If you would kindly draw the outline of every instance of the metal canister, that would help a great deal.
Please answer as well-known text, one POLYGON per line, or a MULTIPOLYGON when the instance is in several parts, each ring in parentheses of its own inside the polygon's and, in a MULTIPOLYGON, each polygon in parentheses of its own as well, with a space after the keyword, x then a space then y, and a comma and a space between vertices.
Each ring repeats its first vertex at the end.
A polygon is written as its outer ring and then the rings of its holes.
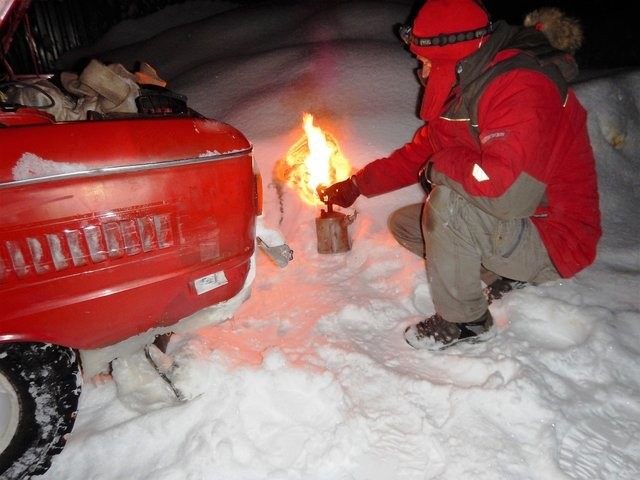
POLYGON ((321 210, 320 216, 316 218, 317 246, 318 253, 326 254, 331 253, 339 253, 351 250, 351 242, 348 227, 355 220, 356 214, 349 215, 339 212, 333 211, 331 203, 326 210, 321 210))

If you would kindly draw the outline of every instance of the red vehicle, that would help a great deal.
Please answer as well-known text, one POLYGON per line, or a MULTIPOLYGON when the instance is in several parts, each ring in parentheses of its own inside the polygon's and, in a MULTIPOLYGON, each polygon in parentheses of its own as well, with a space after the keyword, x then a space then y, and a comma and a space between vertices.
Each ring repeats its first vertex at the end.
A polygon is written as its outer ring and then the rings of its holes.
MULTIPOLYGON (((81 388, 81 372, 91 375, 105 369, 118 352, 147 346, 171 331, 200 326, 194 313, 206 308, 227 319, 248 296, 252 281, 256 240, 256 218, 261 211, 260 182, 249 141, 233 126, 203 117, 186 107, 185 99, 162 88, 141 89, 138 114, 94 115, 79 121, 58 122, 43 109, 0 103, 0 356, 0 476, 4 479, 24 478, 47 470, 52 456, 60 451, 72 427, 81 388)), ((0 2, 0 20, 15 17, 27 2, 0 2)), ((4 28, 0 33, 11 35, 13 28, 4 28)))

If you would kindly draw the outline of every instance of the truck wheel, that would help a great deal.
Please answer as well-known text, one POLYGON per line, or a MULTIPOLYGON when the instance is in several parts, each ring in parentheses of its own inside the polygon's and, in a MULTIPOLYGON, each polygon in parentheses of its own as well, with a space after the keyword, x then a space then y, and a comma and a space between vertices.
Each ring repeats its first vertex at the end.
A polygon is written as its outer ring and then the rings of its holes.
POLYGON ((2 479, 14 480, 44 473, 51 465, 52 457, 61 451, 66 441, 66 436, 73 428, 82 384, 79 357, 74 350, 51 344, 23 343, 0 343, 0 475, 2 479))

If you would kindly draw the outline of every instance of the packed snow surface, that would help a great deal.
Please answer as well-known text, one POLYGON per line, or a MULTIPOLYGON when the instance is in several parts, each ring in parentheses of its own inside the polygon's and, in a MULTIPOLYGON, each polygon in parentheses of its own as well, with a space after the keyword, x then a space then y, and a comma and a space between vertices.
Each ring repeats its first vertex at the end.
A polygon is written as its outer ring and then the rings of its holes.
POLYGON ((187 400, 181 403, 140 354, 118 359, 111 375, 86 379, 74 431, 44 480, 302 479, 306 480, 473 479, 640 479, 640 204, 640 71, 592 74, 573 87, 589 113, 589 128, 598 165, 604 233, 595 263, 575 278, 522 289, 491 305, 498 335, 486 343, 457 346, 440 353, 412 350, 402 338, 404 327, 433 313, 423 262, 396 244, 385 225, 392 210, 424 198, 418 186, 356 202, 357 218, 349 228, 353 243, 348 253, 317 254, 315 224, 320 209, 303 203, 292 188, 279 186, 272 176, 273 166, 302 134, 302 113, 313 113, 316 123, 332 134, 355 169, 407 142, 420 124, 415 112, 421 89, 413 73, 418 64, 394 36, 393 25, 406 21, 411 1, 292 2, 225 8, 196 18, 197 1, 121 26, 92 55, 133 68, 135 61, 146 61, 201 114, 233 124, 252 141, 265 187, 264 222, 277 227, 294 252, 294 259, 283 269, 259 253, 252 294, 229 322, 172 338, 168 352, 175 385, 187 400))

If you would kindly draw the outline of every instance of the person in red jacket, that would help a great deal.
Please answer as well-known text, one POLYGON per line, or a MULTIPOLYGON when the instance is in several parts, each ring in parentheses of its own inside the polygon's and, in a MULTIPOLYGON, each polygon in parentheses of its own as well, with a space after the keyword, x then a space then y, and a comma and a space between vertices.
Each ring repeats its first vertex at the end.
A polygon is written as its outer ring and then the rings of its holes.
POLYGON ((320 191, 322 200, 348 208, 360 194, 370 198, 420 181, 428 194, 424 204, 406 206, 390 215, 389 228, 399 243, 424 258, 436 314, 405 330, 405 340, 415 348, 442 349, 461 341, 477 341, 489 336, 493 321, 488 305, 515 281, 537 283, 571 277, 594 261, 601 230, 595 161, 587 130, 586 113, 568 84, 577 74, 577 67, 572 55, 583 40, 579 23, 556 9, 543 9, 530 13, 523 26, 511 26, 502 21, 492 22, 480 0, 426 0, 411 26, 401 27, 400 35, 422 64, 421 75, 426 84, 419 114, 424 123, 412 140, 386 157, 372 161, 350 178, 320 191))

